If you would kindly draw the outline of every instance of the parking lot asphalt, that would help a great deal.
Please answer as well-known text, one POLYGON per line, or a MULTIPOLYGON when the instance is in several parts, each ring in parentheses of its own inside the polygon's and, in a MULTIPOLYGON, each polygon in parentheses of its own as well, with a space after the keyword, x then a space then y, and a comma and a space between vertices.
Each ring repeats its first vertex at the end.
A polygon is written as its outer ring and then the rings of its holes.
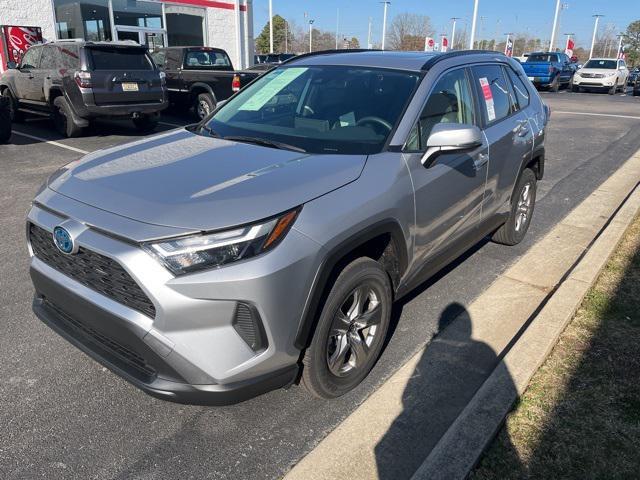
MULTIPOLYGON (((546 174, 538 189, 538 204, 528 237, 523 244, 511 248, 488 243, 480 244, 434 280, 428 282, 394 309, 397 325, 381 359, 363 385, 340 399, 329 401, 313 399, 299 386, 273 392, 232 407, 196 407, 168 403, 146 396, 93 361, 42 325, 31 312, 32 289, 28 274, 28 258, 24 237, 24 219, 35 191, 50 173, 83 153, 139 138, 130 125, 105 122, 94 125, 86 138, 60 139, 46 119, 16 125, 10 144, 0 146, 0 197, 2 204, 0 253, 4 259, 0 267, 0 419, 3 432, 0 444, 0 478, 279 478, 436 333, 440 315, 452 302, 468 305, 501 273, 617 169, 640 145, 640 99, 632 96, 563 92, 541 94, 552 109, 552 119, 548 130, 546 174)), ((187 122, 185 118, 168 115, 160 129, 169 129, 187 122)), ((437 439, 438 430, 429 434, 437 439)))

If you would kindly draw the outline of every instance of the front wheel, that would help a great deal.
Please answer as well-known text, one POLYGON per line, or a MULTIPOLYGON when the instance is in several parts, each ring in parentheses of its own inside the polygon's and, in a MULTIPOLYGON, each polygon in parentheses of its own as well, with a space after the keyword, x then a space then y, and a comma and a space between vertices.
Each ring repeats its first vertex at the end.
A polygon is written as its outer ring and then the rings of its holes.
POLYGON ((23 120, 23 115, 18 109, 18 103, 16 99, 11 92, 7 86, 2 92, 2 96, 7 99, 8 102, 9 114, 12 122, 19 122, 23 120))
POLYGON ((560 82, 558 77, 556 76, 555 78, 549 87, 550 91, 555 93, 559 91, 560 87, 560 82))
POLYGON ((581 92, 581 88, 577 85, 572 85, 571 90, 574 93, 579 93, 581 92))
POLYGON ((493 235, 492 240, 497 243, 511 246, 520 243, 524 238, 528 230, 535 207, 537 180, 535 174, 532 169, 527 168, 523 172, 516 186, 511 202, 511 209, 510 214, 505 224, 500 227, 493 235))
POLYGON ((363 257, 355 260, 345 267, 337 278, 330 291, 322 309, 313 339, 304 356, 303 361, 302 383, 309 392, 320 398, 333 398, 343 395, 356 387, 367 376, 381 353, 390 321, 392 302, 392 292, 390 280, 386 272, 379 263, 370 258, 363 257))

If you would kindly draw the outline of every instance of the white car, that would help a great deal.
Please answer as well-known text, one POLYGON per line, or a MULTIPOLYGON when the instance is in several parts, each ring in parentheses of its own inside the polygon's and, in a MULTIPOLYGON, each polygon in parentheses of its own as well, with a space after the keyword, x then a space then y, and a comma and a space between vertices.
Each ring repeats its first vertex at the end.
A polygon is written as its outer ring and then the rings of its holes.
POLYGON ((588 61, 583 67, 576 71, 573 78, 572 91, 577 92, 587 89, 604 89, 608 90, 609 94, 615 94, 618 90, 623 91, 625 90, 629 72, 625 61, 621 59, 593 58, 588 61))

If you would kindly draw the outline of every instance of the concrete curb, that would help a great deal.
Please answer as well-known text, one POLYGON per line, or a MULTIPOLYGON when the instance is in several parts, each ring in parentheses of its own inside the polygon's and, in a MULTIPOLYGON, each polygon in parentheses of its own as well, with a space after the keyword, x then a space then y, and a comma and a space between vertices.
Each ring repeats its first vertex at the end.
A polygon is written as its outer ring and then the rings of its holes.
POLYGON ((467 477, 493 439, 516 400, 526 389, 532 377, 546 359, 556 344, 560 335, 574 316, 585 296, 616 249, 624 234, 640 209, 640 188, 636 187, 578 263, 568 273, 565 279, 519 339, 503 359, 413 476, 411 480, 462 479, 467 477))

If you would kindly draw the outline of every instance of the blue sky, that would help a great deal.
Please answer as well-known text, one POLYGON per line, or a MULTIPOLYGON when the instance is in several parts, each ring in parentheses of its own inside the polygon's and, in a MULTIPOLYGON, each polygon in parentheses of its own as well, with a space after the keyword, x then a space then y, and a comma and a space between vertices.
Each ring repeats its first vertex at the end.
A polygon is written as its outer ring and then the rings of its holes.
MULTIPOLYGON (((372 33, 373 41, 380 41, 382 26, 383 7, 378 0, 273 0, 274 14, 279 14, 300 26, 307 23, 304 16, 306 11, 315 21, 314 25, 323 30, 335 31, 337 8, 340 12, 340 30, 342 35, 358 37, 362 45, 366 46, 369 16, 373 21, 372 33)), ((503 33, 511 31, 527 33, 546 39, 550 37, 556 0, 479 0, 479 16, 485 17, 483 31, 480 31, 480 20, 477 27, 480 38, 493 38, 496 32, 502 37, 503 33)), ((578 46, 589 47, 593 28, 593 14, 604 14, 600 21, 600 29, 611 23, 623 32, 630 22, 640 18, 640 0, 617 1, 609 0, 560 0, 569 7, 561 13, 559 33, 575 33, 578 46)), ((390 21, 395 14, 406 12, 418 13, 428 15, 438 33, 451 33, 451 17, 462 17, 456 28, 464 28, 465 20, 470 25, 473 9, 473 0, 392 0, 388 15, 390 21)), ((253 0, 256 36, 268 20, 268 0, 253 0)))

